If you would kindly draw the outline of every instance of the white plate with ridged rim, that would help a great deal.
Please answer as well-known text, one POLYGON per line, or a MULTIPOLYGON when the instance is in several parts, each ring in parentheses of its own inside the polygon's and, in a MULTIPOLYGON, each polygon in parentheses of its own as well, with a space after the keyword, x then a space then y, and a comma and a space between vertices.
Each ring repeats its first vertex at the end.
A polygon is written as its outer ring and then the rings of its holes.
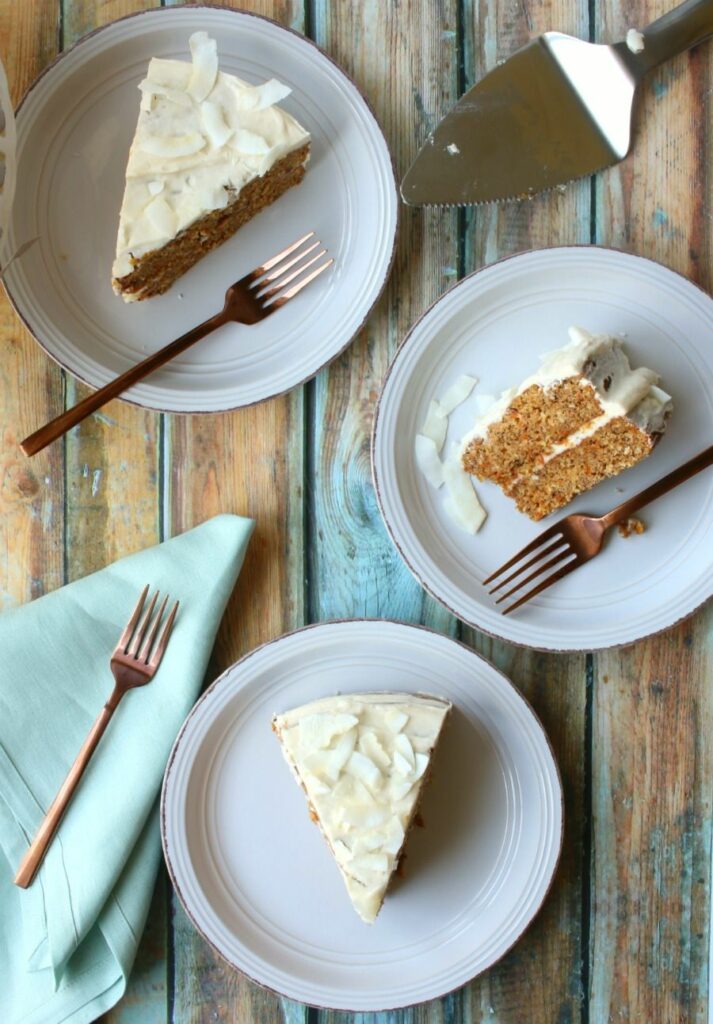
MULTIPOLYGON (((492 265, 465 278, 438 300, 413 327, 393 360, 379 400, 372 441, 372 460, 378 500, 387 528, 406 563, 423 586, 459 618, 488 633, 514 643, 549 650, 590 650, 631 643, 661 630, 689 615, 713 594, 713 473, 705 472, 640 512, 647 532, 624 539, 614 531, 603 553, 507 617, 502 615, 480 582, 560 516, 572 511, 600 514, 621 503, 713 442, 713 299, 688 280, 651 260, 610 249, 573 246, 525 252, 492 265), (674 409, 667 432, 651 455, 638 466, 578 497, 566 510, 533 524, 492 483, 475 485, 489 518, 477 536, 465 534, 444 513, 441 493, 430 487, 415 465, 414 440, 431 399, 438 397, 461 372, 480 378, 475 394, 494 394, 522 380, 537 367, 540 354, 567 343, 567 327, 574 324, 599 332, 622 335, 633 365, 647 365, 661 374, 662 386, 673 395, 674 409)), ((447 445, 463 436, 475 417, 474 396, 451 416, 447 445)))
POLYGON ((345 347, 360 328, 384 286, 392 262, 397 224, 398 200, 391 158, 384 137, 365 99, 345 73, 309 40, 262 17, 235 10, 192 6, 144 11, 97 30, 61 56, 30 88, 18 111, 18 184, 10 230, 9 252, 33 236, 40 240, 8 269, 4 282, 16 310, 47 353, 81 380, 99 387, 153 351, 221 309, 228 285, 308 231, 313 229, 335 259, 334 267, 272 318, 250 328, 228 324, 127 393, 128 400, 150 408, 176 412, 213 412, 248 405, 282 393, 311 377, 345 347), (127 305, 113 293, 110 280, 126 161, 138 111, 138 85, 152 56, 189 59, 188 38, 195 30, 204 30, 217 39, 220 68, 255 84, 275 76, 294 90, 282 105, 312 133, 312 156, 305 179, 197 264, 163 296, 127 305))
POLYGON ((396 622, 363 620, 325 623, 294 632, 256 650, 221 675, 190 713, 169 759, 162 794, 162 840, 172 882, 195 927, 223 958, 258 982, 295 1000, 324 1007, 360 1011, 395 1008, 435 998, 460 986, 498 960, 520 936, 539 909, 549 889, 561 847, 563 819, 561 783, 547 738, 531 708, 505 676, 473 651, 440 634, 396 622), (322 696, 365 690, 425 691, 451 699, 455 707, 434 758, 433 775, 422 802, 424 824, 409 836, 404 878, 396 880, 374 925, 365 925, 353 910, 328 847, 309 818, 304 795, 294 781, 271 728, 271 716, 322 696))

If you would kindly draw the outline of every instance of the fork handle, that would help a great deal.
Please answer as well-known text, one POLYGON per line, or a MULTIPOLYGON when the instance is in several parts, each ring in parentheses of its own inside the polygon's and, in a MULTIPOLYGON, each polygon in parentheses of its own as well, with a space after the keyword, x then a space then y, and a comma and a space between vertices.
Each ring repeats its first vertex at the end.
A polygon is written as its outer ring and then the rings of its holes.
POLYGON ((122 695, 121 691, 115 689, 94 723, 75 760, 21 862, 14 879, 14 883, 21 888, 29 888, 41 864, 75 790, 105 730, 122 695))
POLYGON ((600 521, 605 529, 628 518, 632 514, 677 486, 713 464, 713 445, 712 445, 632 498, 618 506, 604 516, 600 517, 600 521))
POLYGON ((219 314, 200 324, 133 367, 45 425, 21 441, 20 448, 26 456, 33 456, 96 410, 134 385, 184 351, 228 320, 223 309, 219 314))

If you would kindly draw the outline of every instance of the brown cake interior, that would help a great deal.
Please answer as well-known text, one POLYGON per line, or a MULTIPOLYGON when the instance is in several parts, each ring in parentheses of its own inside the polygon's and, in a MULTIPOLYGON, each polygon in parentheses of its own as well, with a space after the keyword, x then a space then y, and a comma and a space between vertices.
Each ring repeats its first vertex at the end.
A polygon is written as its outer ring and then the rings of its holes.
POLYGON ((593 386, 582 375, 565 379, 546 389, 538 385, 532 385, 513 399, 501 419, 491 424, 485 437, 473 439, 464 452, 462 462, 466 471, 482 480, 492 480, 501 486, 506 486, 515 474, 531 471, 553 446, 562 442, 572 433, 601 414, 602 409, 593 386))
POLYGON ((133 269, 130 273, 114 281, 114 289, 139 301, 163 293, 181 276, 205 255, 226 240, 261 210, 272 203, 289 188, 300 183, 304 175, 310 147, 308 143, 276 162, 268 172, 245 185, 224 208, 212 211, 186 228, 164 246, 132 259, 133 269))
POLYGON ((538 520, 569 503, 576 495, 588 490, 600 482, 635 465, 650 453, 657 438, 653 437, 623 416, 611 421, 575 447, 567 450, 549 460, 533 475, 524 477, 505 488, 505 492, 514 499, 519 510, 534 520, 538 520))

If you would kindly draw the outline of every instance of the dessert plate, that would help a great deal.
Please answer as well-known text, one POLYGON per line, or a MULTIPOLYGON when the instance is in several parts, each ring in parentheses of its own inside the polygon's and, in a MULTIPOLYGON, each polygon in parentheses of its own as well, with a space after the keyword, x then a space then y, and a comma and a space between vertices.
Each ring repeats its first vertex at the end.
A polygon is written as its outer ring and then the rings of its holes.
POLYGON ((123 19, 93 33, 62 55, 30 88, 18 110, 18 184, 9 236, 9 252, 36 235, 40 240, 8 269, 4 282, 16 310, 48 354, 77 377, 97 388, 221 308, 229 284, 312 229, 335 258, 335 266, 274 317, 254 327, 229 324, 128 392, 129 400, 147 407, 174 412, 211 412, 244 406, 284 392, 312 376, 346 346, 362 325, 386 281, 394 249, 398 204, 392 164, 386 142, 364 98, 350 79, 310 41, 264 18, 234 10, 195 6, 152 10, 123 19), (163 296, 127 305, 113 293, 110 279, 127 156, 136 123, 139 98, 137 87, 152 56, 189 59, 188 38, 195 30, 205 30, 217 40, 221 69, 254 83, 275 77, 294 89, 282 105, 312 133, 312 156, 305 179, 193 268, 163 296))
POLYGON ((703 473, 642 511, 647 532, 624 539, 614 531, 599 559, 575 571, 511 615, 503 616, 480 582, 549 525, 569 512, 603 513, 639 491, 711 443, 713 439, 713 299, 686 279, 648 259, 598 247, 564 247, 522 253, 476 272, 452 287, 415 325, 394 357, 379 401, 372 441, 373 470, 379 505, 392 539, 419 582, 459 618, 486 632, 514 643, 550 650, 598 649, 632 642, 667 627, 691 613, 713 593, 713 473, 703 473), (567 509, 534 524, 494 485, 480 482, 475 487, 489 516, 479 533, 472 537, 456 526, 444 511, 442 494, 427 483, 414 461, 414 439, 429 406, 463 372, 480 378, 475 393, 451 417, 446 447, 464 435, 474 420, 476 395, 495 394, 525 378, 538 364, 540 354, 567 344, 567 328, 573 324, 598 332, 622 335, 633 365, 649 366, 661 374, 662 386, 673 396, 674 408, 667 433, 650 456, 635 468, 577 498, 567 509))
POLYGON ((561 784, 546 735, 530 707, 503 675, 473 651, 440 634, 394 622, 365 620, 327 623, 300 630, 258 649, 223 673, 194 707, 175 743, 164 781, 161 818, 164 852, 173 884, 194 925, 223 958, 258 982, 293 999, 319 1006, 360 1011, 394 1008, 434 998, 459 987, 501 957, 524 931, 546 897, 558 861, 563 825, 561 784), (294 781, 270 726, 272 714, 336 692, 364 691, 366 679, 371 690, 424 691, 449 698, 455 706, 434 758, 433 776, 421 805, 425 826, 409 835, 404 877, 396 881, 375 924, 367 926, 356 916, 325 840, 309 819, 303 793, 294 781))

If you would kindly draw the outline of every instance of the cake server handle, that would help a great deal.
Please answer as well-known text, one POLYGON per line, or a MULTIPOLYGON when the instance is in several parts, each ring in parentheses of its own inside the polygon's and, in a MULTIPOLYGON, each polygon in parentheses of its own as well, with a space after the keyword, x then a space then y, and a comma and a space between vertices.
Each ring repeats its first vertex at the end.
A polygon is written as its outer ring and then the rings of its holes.
POLYGON ((713 444, 676 469, 600 518, 601 522, 605 529, 625 520, 640 509, 713 464, 713 444))
POLYGON ((46 424, 27 437, 19 444, 24 455, 31 456, 36 454, 109 401, 118 396, 187 349, 218 327, 228 322, 231 318, 225 309, 213 317, 198 325, 110 382, 46 424))

